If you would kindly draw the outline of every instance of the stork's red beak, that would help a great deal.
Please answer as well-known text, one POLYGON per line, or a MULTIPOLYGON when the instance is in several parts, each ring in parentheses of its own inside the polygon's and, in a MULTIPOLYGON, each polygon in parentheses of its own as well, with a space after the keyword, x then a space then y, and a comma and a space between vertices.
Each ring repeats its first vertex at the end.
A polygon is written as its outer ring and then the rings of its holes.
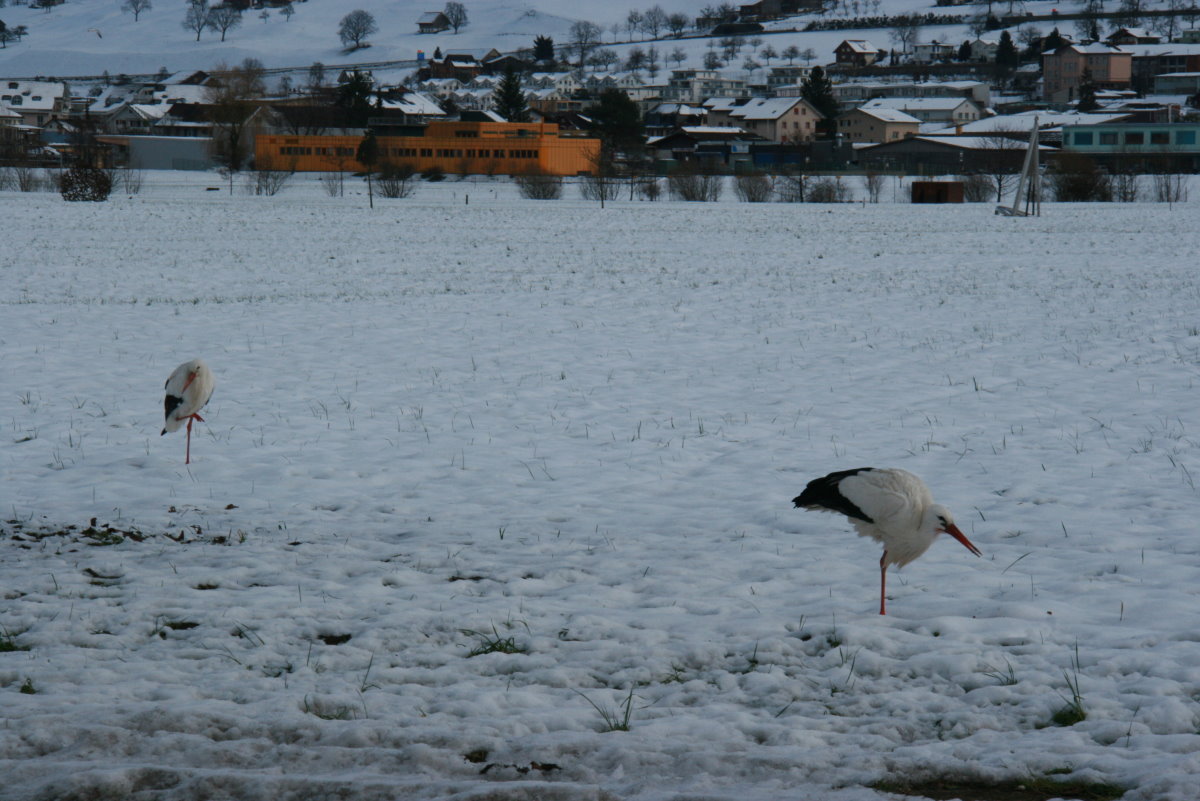
POLYGON ((187 390, 191 383, 195 380, 197 373, 193 371, 189 373, 181 391, 182 392, 187 390))
POLYGON ((962 544, 977 557, 982 555, 980 550, 970 542, 964 534, 952 523, 951 523, 943 530, 962 544))

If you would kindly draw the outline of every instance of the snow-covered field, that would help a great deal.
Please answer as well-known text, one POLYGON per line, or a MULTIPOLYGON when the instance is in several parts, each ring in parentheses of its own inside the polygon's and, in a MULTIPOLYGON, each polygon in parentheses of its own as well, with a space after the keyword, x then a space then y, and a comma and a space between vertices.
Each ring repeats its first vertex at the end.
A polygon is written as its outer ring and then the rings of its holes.
POLYGON ((65 204, 55 195, 0 194, 6 233, 0 288, 0 702, 0 798, 307 799, 880 799, 879 780, 1056 778, 1121 785, 1128 799, 1194 800, 1200 775, 1200 573, 1197 373, 1200 368, 1200 241, 1194 205, 1048 205, 1041 219, 995 218, 989 206, 610 203, 521 201, 502 183, 427 184, 407 202, 328 197, 300 182, 275 199, 208 191, 192 177, 154 176, 142 194, 98 204, 65 204), (889 616, 876 615, 879 549, 838 518, 791 509, 790 500, 812 476, 863 465, 904 467, 923 476, 985 557, 977 560, 947 537, 890 581, 889 616), (178 362, 206 358, 218 380, 185 468, 183 434, 160 437, 162 382, 178 362), (1087 719, 1065 727, 1052 721, 1076 692, 1087 719))

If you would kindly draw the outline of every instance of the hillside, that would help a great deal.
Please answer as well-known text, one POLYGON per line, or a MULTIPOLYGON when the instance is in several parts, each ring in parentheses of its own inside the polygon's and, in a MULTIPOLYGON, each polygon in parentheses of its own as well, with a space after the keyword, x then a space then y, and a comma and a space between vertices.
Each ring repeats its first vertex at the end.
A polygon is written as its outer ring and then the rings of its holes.
MULTIPOLYGON (((349 3, 317 0, 296 3, 291 20, 273 9, 264 20, 255 9, 245 14, 241 26, 229 32, 224 43, 216 33, 205 31, 200 40, 182 25, 185 7, 181 0, 159 0, 135 22, 132 14, 121 11, 122 0, 70 0, 48 11, 16 6, 0 9, 0 18, 10 27, 27 25, 30 35, 0 51, 0 75, 16 77, 96 75, 102 73, 150 73, 164 66, 169 70, 210 67, 219 62, 236 63, 247 57, 260 58, 268 67, 305 66, 317 60, 327 64, 415 59, 418 49, 495 47, 504 50, 530 46, 535 35, 548 35, 564 41, 572 22, 585 18, 610 29, 636 4, 597 4, 573 0, 467 0, 468 23, 458 34, 418 35, 416 21, 420 14, 443 7, 439 0, 355 0, 349 3), (381 31, 370 38, 370 47, 347 55, 337 35, 338 22, 348 11, 361 8, 373 14, 381 31)), ((691 3, 667 0, 661 4, 669 11, 690 11, 691 3)))
MULTIPOLYGON (((630 38, 623 25, 629 10, 650 8, 651 2, 590 3, 582 0, 467 0, 468 24, 457 33, 417 34, 416 21, 421 14, 441 7, 440 0, 357 0, 347 3, 318 0, 298 1, 290 20, 277 10, 247 12, 240 26, 228 32, 224 43, 216 32, 205 31, 199 40, 183 27, 184 5, 180 0, 159 0, 135 22, 132 14, 122 11, 122 0, 71 0, 48 11, 13 5, 0 10, 0 17, 10 28, 24 24, 30 34, 0 50, 0 77, 65 77, 123 73, 134 74, 210 68, 219 63, 234 64, 248 57, 259 58, 268 68, 305 67, 317 60, 328 65, 412 61, 420 50, 493 48, 506 51, 529 46, 536 35, 548 35, 561 45, 568 41, 571 24, 579 20, 593 21, 604 29, 603 39, 621 52, 630 38), (360 8, 373 14, 381 30, 369 39, 370 47, 346 53, 337 35, 338 22, 349 11, 360 8)), ((845 37, 868 38, 878 47, 890 47, 888 29, 861 29, 804 33, 794 31, 809 21, 803 16, 771 24, 766 35, 777 51, 791 45, 814 49, 820 60, 830 60, 833 47, 845 37)), ((961 15, 964 19, 984 11, 987 5, 936 6, 933 0, 885 0, 860 3, 851 0, 830 12, 830 16, 889 15, 931 11, 961 15)), ((687 66, 699 66, 709 41, 701 37, 659 43, 664 50, 680 47, 687 53, 687 66)), ((965 24, 924 28, 921 40, 961 41, 971 35, 965 24)), ((1047 15, 1056 4, 1046 1, 994 5, 995 11, 1047 15)), ((662 0, 663 10, 695 16, 708 3, 662 0)))

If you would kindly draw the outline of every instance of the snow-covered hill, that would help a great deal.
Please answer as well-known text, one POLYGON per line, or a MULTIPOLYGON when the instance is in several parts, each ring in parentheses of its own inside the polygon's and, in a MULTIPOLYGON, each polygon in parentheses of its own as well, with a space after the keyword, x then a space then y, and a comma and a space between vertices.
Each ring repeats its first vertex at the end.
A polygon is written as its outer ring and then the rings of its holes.
MULTIPOLYGON (((635 3, 589 3, 578 0, 467 0, 468 24, 456 34, 419 35, 416 23, 421 13, 442 8, 440 0, 421 2, 414 0, 311 0, 296 3, 290 20, 277 10, 247 12, 240 27, 228 32, 225 43, 214 33, 206 30, 197 43, 195 33, 182 27, 186 6, 178 0, 159 0, 135 22, 132 14, 122 11, 122 0, 71 0, 48 11, 19 6, 0 9, 0 19, 10 26, 26 25, 30 35, 0 51, 0 75, 28 77, 38 75, 65 76, 154 72, 164 65, 170 70, 210 67, 219 62, 236 63, 247 57, 260 58, 268 67, 305 66, 317 60, 327 64, 415 59, 418 50, 494 47, 504 50, 530 46, 539 33, 563 42, 572 23, 583 18, 604 26, 611 38, 611 26, 622 21, 635 3), (369 39, 372 47, 347 55, 337 34, 340 19, 354 9, 363 9, 374 15, 380 31, 369 39)), ((666 0, 660 4, 667 10, 694 13, 685 0, 666 0)))
MULTIPOLYGON (((140 74, 187 69, 210 69, 219 63, 236 64, 248 57, 258 58, 268 67, 306 67, 316 61, 331 65, 414 60, 419 50, 496 48, 505 51, 531 46, 535 35, 551 36, 559 45, 568 41, 571 24, 582 19, 594 22, 604 30, 603 40, 622 52, 631 37, 624 24, 629 11, 650 8, 652 0, 596 3, 578 0, 467 0, 468 24, 457 33, 417 34, 417 20, 423 13, 441 8, 441 0, 420 3, 415 0, 308 0, 296 3, 290 19, 276 10, 246 12, 241 26, 229 31, 223 43, 219 34, 206 30, 197 42, 194 32, 183 27, 185 5, 178 0, 159 0, 135 22, 132 14, 122 10, 123 0, 69 0, 49 11, 14 5, 0 9, 0 18, 10 27, 26 25, 29 35, 0 50, 0 77, 63 77, 126 73, 140 74), (349 11, 362 8, 374 16, 380 31, 369 38, 370 47, 347 54, 337 34, 340 19, 349 11)), ((764 37, 778 52, 790 45, 814 49, 820 60, 831 60, 833 47, 846 37, 866 38, 879 47, 889 47, 888 29, 860 29, 807 33, 794 32, 808 21, 801 18, 772 24, 764 37)), ((859 5, 852 0, 829 13, 835 16, 884 15, 932 11, 970 16, 984 11, 986 5, 938 7, 933 0, 887 0, 859 5)), ((663 55, 679 46, 687 53, 687 66, 699 66, 710 41, 701 37, 657 43, 663 55)), ((957 42, 970 35, 964 24, 925 29, 921 38, 957 42)), ((694 18, 707 3, 684 0, 662 0, 659 4, 669 13, 682 12, 694 18)), ((1048 0, 1012 4, 1012 10, 1044 15, 1055 5, 1048 0)), ((1000 3, 994 9, 1008 14, 1009 4, 1000 3)), ((737 70, 746 54, 742 54, 730 68, 737 70)))

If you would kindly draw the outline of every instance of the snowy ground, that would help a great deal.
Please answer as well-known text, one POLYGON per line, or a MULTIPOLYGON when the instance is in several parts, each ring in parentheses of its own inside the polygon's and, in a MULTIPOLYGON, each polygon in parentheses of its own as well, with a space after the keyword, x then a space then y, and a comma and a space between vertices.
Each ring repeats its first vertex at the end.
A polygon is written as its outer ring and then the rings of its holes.
POLYGON ((0 315, 0 599, 0 798, 309 799, 879 799, 878 780, 1059 778, 1119 784, 1131 799, 1193 799, 1200 776, 1200 564, 1196 380, 1200 359, 1200 285, 1195 205, 1048 205, 1042 219, 995 218, 989 206, 609 203, 519 201, 502 185, 449 183, 368 210, 362 195, 330 199, 306 183, 272 199, 205 191, 193 178, 154 176, 142 194, 101 204, 65 204, 55 195, 0 194, 6 230, 0 315), (889 616, 876 615, 879 549, 835 517, 791 509, 790 500, 812 476, 861 465, 900 466, 924 476, 986 558, 945 539, 890 581, 889 616), (182 433, 160 438, 162 381, 176 364, 197 355, 209 361, 218 383, 185 468, 182 433), (1086 720, 1054 725, 1075 684, 1086 720), (470 655, 491 645, 524 652, 470 655))

